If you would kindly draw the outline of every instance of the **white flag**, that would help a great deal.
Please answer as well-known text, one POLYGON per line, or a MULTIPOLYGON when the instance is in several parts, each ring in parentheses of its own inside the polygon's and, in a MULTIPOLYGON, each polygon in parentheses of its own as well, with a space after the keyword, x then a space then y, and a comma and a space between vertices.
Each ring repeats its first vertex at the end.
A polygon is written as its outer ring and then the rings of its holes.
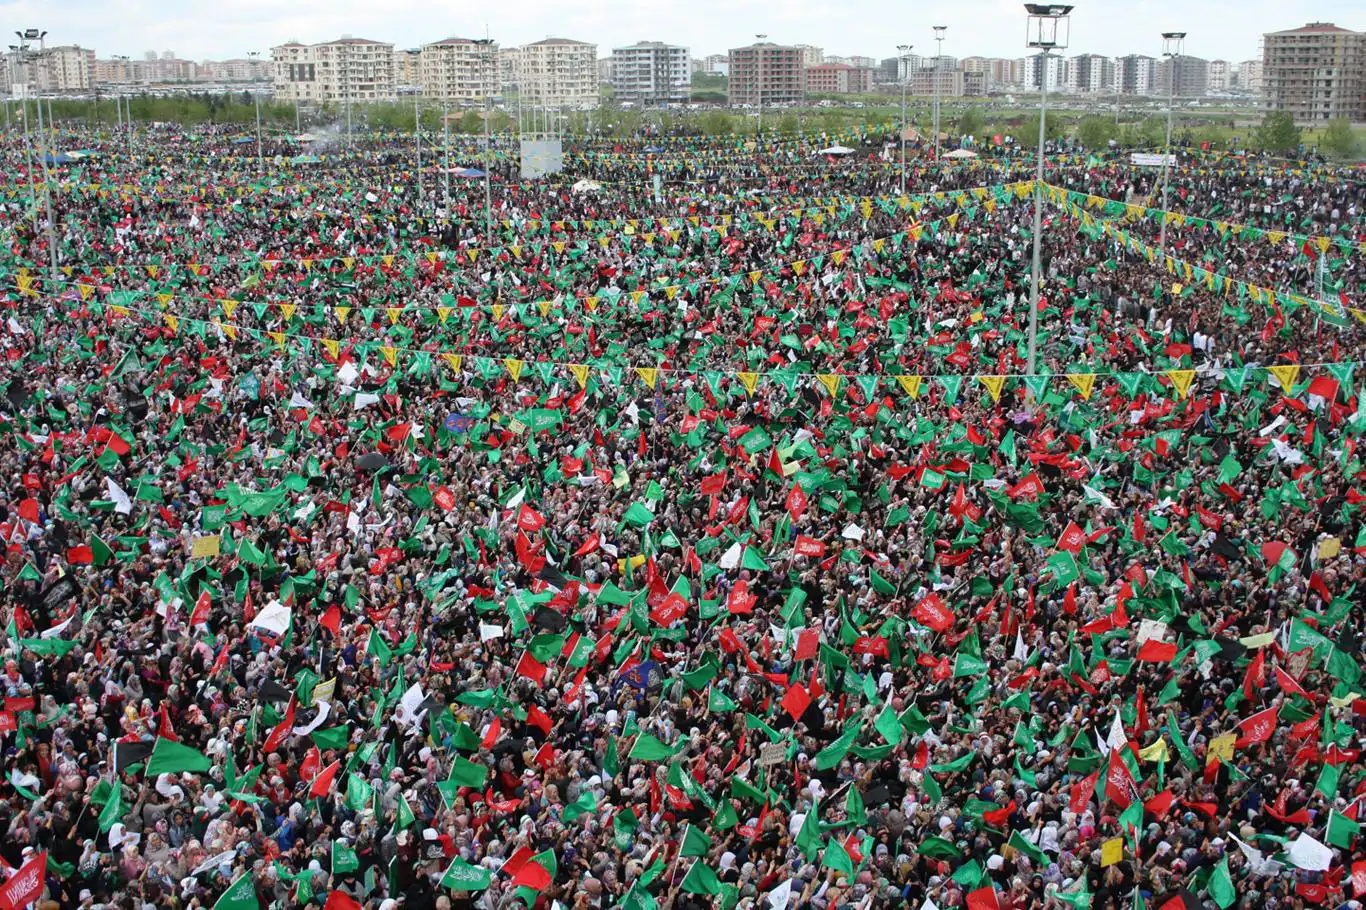
POLYGON ((1327 871, 1332 863, 1333 851, 1327 846, 1305 833, 1301 833, 1297 839, 1289 844, 1286 852, 1293 864, 1302 869, 1313 871, 1327 871))
POLYGON ((738 565, 743 552, 741 545, 737 542, 732 544, 722 556, 718 564, 723 569, 733 569, 738 565))
POLYGON ((767 896, 767 900, 771 910, 785 910, 790 900, 793 888, 793 882, 790 877, 773 890, 767 896))
POLYGON ((112 478, 106 477, 106 496, 115 503, 115 511, 120 514, 129 514, 132 508, 130 496, 112 478))

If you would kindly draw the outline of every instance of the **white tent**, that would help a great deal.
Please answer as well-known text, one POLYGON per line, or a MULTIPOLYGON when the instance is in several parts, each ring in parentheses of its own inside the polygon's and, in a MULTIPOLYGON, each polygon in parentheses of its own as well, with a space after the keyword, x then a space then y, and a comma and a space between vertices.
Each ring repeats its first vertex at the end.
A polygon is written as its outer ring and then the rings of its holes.
POLYGON ((976 152, 966 149, 957 149, 945 154, 944 157, 948 159, 974 159, 979 157, 976 152))
POLYGON ((601 189, 600 184, 587 179, 581 179, 572 185, 572 192, 577 193, 595 192, 601 189))
POLYGON ((816 154, 825 155, 846 155, 855 153, 853 149, 839 145, 835 145, 825 149, 819 150, 816 154))

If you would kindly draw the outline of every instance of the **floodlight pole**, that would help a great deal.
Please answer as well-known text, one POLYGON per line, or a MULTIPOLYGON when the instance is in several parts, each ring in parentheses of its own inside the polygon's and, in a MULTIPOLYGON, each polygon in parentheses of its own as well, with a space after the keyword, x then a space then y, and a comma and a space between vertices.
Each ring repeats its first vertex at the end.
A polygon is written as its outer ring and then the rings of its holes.
POLYGON ((934 98, 933 124, 934 134, 933 140, 934 158, 937 162, 939 158, 940 142, 940 113, 941 109, 940 96, 940 73, 942 57, 942 43, 945 26, 933 26, 937 47, 933 74, 934 98))
POLYGON ((909 69, 910 55, 913 45, 907 44, 897 46, 900 54, 901 99, 900 144, 900 195, 904 197, 906 193, 906 136, 907 124, 906 120, 907 86, 909 79, 909 69))
POLYGON ((1178 62, 1182 52, 1186 32, 1169 32, 1163 34, 1163 55, 1168 60, 1168 95, 1166 133, 1163 161, 1163 176, 1161 196, 1162 215, 1160 224, 1159 247, 1159 254, 1165 257, 1165 250, 1169 180, 1171 167, 1174 93, 1178 62))

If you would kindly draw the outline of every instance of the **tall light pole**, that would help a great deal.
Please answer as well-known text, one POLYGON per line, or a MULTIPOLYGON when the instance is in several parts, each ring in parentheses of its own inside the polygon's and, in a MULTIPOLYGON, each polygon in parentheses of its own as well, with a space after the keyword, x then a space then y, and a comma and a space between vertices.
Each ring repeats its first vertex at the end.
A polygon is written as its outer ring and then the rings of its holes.
POLYGON ((485 229, 486 245, 492 246, 491 173, 492 156, 490 130, 490 72, 492 68, 494 41, 487 36, 483 39, 475 39, 475 43, 480 46, 482 97, 484 113, 484 148, 483 161, 485 200, 485 229))
MULTIPOLYGON (((132 109, 132 99, 131 94, 127 100, 127 129, 128 151, 130 163, 135 163, 134 148, 134 133, 132 109)), ((130 57, 126 55, 114 55, 113 59, 123 62, 124 74, 131 85, 132 77, 130 63, 130 57)))
POLYGON ((19 99, 21 103, 20 115, 23 121, 24 135, 24 145, 27 155, 27 169, 30 192, 30 210, 35 220, 37 215, 37 202, 36 181, 34 175, 37 166, 35 149, 30 128, 27 106, 28 89, 26 62, 28 43, 22 32, 16 32, 21 42, 17 45, 10 45, 9 48, 13 56, 15 83, 23 83, 24 89, 19 99))
POLYGON ((900 155, 900 196, 906 196, 906 143, 907 121, 906 113, 907 91, 912 45, 908 44, 898 45, 900 67, 901 85, 900 155))
POLYGON ((935 38, 937 45, 934 69, 934 81, 933 124, 934 134, 933 143, 935 161, 939 159, 940 136, 940 87, 942 52, 942 43, 946 26, 934 26, 935 38))
POLYGON ((1033 239, 1027 372, 1031 376, 1036 375, 1039 297, 1041 274, 1041 243, 1044 164, 1046 128, 1047 62, 1050 51, 1066 49, 1069 35, 1069 16, 1073 6, 1067 5, 1025 3, 1027 22, 1027 47, 1039 49, 1039 68, 1041 88, 1040 117, 1034 197, 1033 239))
POLYGON ((1161 206, 1163 213, 1160 226, 1159 247, 1159 254, 1165 256, 1165 249, 1169 179, 1172 154, 1172 142, 1174 91, 1177 78, 1177 71, 1186 33, 1182 32, 1168 32, 1162 34, 1163 44, 1163 56, 1167 59, 1168 81, 1169 85, 1167 110, 1166 137, 1163 160, 1163 174, 1161 198, 1161 206))
MULTIPOLYGON (((38 119, 37 128, 37 137, 38 147, 36 153, 41 165, 44 185, 44 202, 47 221, 46 232, 51 278, 55 281, 59 276, 57 247, 55 240, 55 221, 52 205, 51 175, 48 169, 47 146, 43 139, 42 100, 41 91, 34 101, 38 119)), ((40 43, 40 56, 45 60, 45 30, 31 28, 21 31, 16 31, 26 54, 29 43, 36 40, 40 43)), ((27 74, 28 62, 26 58, 25 65, 27 74)), ((25 79, 26 92, 29 80, 25 79)))
POLYGON ((755 79, 757 90, 758 112, 756 130, 756 151, 757 149, 757 141, 762 132, 763 102, 764 95, 763 74, 763 51, 761 46, 767 39, 767 34, 756 34, 755 54, 756 58, 756 74, 755 79))
MULTIPOLYGON (((255 105, 256 128, 258 153, 258 167, 264 174, 262 126, 259 95, 259 91, 254 87, 252 92, 255 105)), ((260 52, 252 51, 248 53, 248 58, 254 63, 259 60, 260 52)))
POLYGON ((424 198, 422 174, 420 104, 421 95, 420 91, 414 95, 414 122, 418 200, 419 206, 424 198))

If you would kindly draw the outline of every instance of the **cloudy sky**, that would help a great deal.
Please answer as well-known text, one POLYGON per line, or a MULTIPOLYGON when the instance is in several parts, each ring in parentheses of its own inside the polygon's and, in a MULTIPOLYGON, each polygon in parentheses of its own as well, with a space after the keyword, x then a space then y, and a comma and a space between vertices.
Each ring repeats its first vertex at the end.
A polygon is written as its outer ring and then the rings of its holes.
MULTIPOLYGON (((933 25, 946 25, 945 55, 1023 56, 1025 16, 1017 0, 924 0, 892 4, 882 0, 693 0, 660 3, 641 0, 521 0, 501 4, 443 3, 438 0, 21 0, 0 0, 0 19, 11 29, 30 26, 47 29, 50 42, 93 47, 100 56, 170 50, 189 60, 238 57, 291 39, 311 43, 348 34, 412 46, 449 36, 481 37, 485 30, 503 45, 521 44, 554 35, 596 42, 603 57, 611 46, 655 39, 689 46, 696 57, 748 43, 761 31, 774 42, 816 44, 830 54, 893 57, 897 44, 911 43, 918 52, 933 48, 933 25)), ((1315 21, 1332 21, 1345 28, 1366 29, 1366 4, 1361 0, 1304 0, 1297 4, 1259 0, 1076 0, 1068 53, 1160 53, 1160 32, 1186 30, 1188 55, 1241 61, 1257 56, 1259 34, 1315 21)))

